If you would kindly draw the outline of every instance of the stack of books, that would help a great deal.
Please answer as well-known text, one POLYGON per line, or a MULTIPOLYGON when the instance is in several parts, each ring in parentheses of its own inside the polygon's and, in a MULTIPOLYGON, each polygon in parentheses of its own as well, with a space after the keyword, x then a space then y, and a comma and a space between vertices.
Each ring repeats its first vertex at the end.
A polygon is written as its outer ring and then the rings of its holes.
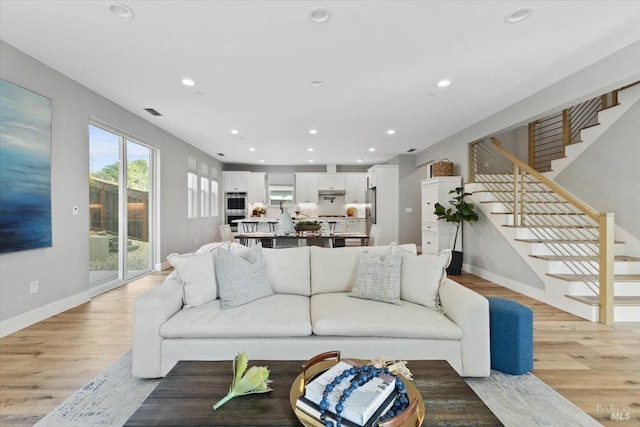
MULTIPOLYGON (((395 388, 396 378, 392 375, 382 373, 355 389, 348 397, 343 404, 343 410, 340 414, 342 418, 341 423, 344 427, 368 427, 373 425, 393 404, 398 394, 395 388)), ((344 359, 306 385, 304 395, 297 399, 296 407, 320 422, 320 412, 319 404, 323 398, 324 388, 347 369, 362 366, 348 359, 344 359)), ((354 374, 342 380, 327 397, 328 408, 325 414, 328 420, 336 421, 336 414, 335 407, 344 390, 350 387, 350 382, 354 374)))

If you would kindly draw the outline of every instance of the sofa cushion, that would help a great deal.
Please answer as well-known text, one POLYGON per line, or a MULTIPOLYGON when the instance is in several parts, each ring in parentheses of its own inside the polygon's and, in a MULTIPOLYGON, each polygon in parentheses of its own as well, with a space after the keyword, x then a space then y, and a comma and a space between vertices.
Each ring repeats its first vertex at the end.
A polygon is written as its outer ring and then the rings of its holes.
POLYGON ((204 245, 195 251, 195 254, 215 253, 218 247, 222 247, 232 252, 237 254, 246 252, 249 248, 236 242, 213 242, 204 245))
POLYGON ((213 300, 217 298, 217 283, 214 268, 214 261, 212 252, 202 254, 189 254, 183 255, 175 254, 171 254, 167 257, 167 261, 172 265, 177 276, 183 286, 183 303, 186 307, 197 306, 213 300))
POLYGON ((160 334, 166 338, 196 338, 279 337, 307 336, 311 334, 311 326, 309 308, 309 298, 304 296, 280 294, 276 294, 248 303, 230 310, 224 310, 220 308, 221 300, 215 300, 200 306, 188 309, 182 309, 166 321, 160 328, 160 334))
POLYGON ((463 331, 442 313, 406 301, 402 306, 380 303, 375 301, 352 298, 346 293, 328 293, 311 296, 311 314, 313 333, 319 335, 388 337, 407 338, 449 339, 460 340, 463 336, 463 331))
POLYGON ((439 299, 439 290, 441 285, 446 277, 446 268, 449 264, 451 259, 451 250, 447 249, 437 254, 423 254, 419 256, 408 253, 403 253, 402 264, 401 295, 401 299, 425 306, 429 308, 442 311, 439 299))
POLYGON ((372 255, 367 251, 360 252, 355 281, 351 291, 350 296, 359 298, 368 299, 400 305, 402 305, 400 298, 401 271, 403 256, 402 251, 396 246, 391 246, 390 254, 381 257, 372 255))
POLYGON ((309 296, 311 291, 310 284, 310 255, 309 246, 302 247, 271 249, 263 248, 263 253, 267 266, 268 274, 272 290, 276 293, 296 294, 298 295, 309 296))
POLYGON ((262 251, 261 245, 256 245, 244 254, 236 255, 223 248, 218 248, 215 260, 216 273, 220 289, 221 309, 229 309, 273 294, 269 281, 266 264, 262 251))
MULTIPOLYGON (((350 291, 354 282, 357 268, 359 254, 366 250, 371 254, 377 256, 386 256, 390 250, 390 246, 351 247, 337 248, 324 248, 314 246, 310 247, 311 259, 311 295, 326 293, 343 292, 350 291)), ((397 246, 405 251, 416 253, 416 248, 415 244, 406 244, 397 246)))

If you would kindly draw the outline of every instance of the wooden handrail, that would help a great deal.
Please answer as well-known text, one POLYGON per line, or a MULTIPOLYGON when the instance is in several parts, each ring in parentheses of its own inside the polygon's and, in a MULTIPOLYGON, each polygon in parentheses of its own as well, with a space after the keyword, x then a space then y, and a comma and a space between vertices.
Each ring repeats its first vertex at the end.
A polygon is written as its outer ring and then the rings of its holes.
POLYGON ((491 137, 494 147, 498 152, 544 184, 556 193, 569 202, 596 222, 599 222, 600 214, 589 206, 574 196, 563 188, 534 169, 515 156, 504 149, 500 146, 501 142, 498 138, 491 137))

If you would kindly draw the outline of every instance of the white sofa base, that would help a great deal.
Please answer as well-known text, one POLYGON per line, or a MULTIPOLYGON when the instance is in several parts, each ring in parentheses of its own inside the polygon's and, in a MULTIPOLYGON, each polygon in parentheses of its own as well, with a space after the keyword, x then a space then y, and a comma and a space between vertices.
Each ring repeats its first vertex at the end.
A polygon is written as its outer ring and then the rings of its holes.
POLYGON ((230 338, 210 339, 165 339, 162 344, 161 357, 161 371, 163 377, 179 360, 232 360, 240 351, 245 351, 251 360, 307 360, 320 353, 333 350, 339 350, 343 357, 370 359, 380 356, 395 360, 447 360, 458 373, 463 373, 460 341, 398 338, 311 336, 306 337, 286 338, 256 338, 234 339, 230 338))

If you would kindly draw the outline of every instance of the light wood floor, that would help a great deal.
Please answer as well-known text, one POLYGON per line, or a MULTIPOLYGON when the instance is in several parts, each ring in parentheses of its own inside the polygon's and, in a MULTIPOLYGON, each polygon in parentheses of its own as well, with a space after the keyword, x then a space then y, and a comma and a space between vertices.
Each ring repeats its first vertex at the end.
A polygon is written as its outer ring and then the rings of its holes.
MULTIPOLYGON (((161 282, 167 272, 153 274, 96 297, 90 302, 0 339, 0 426, 30 426, 124 354, 131 349, 132 323, 132 308, 135 297, 161 282)), ((472 275, 465 274, 454 279, 486 296, 498 296, 516 300, 534 309, 534 374, 604 425, 627 427, 640 424, 640 323, 606 326, 586 321, 472 275), (632 420, 609 420, 613 411, 631 412, 632 420)))

